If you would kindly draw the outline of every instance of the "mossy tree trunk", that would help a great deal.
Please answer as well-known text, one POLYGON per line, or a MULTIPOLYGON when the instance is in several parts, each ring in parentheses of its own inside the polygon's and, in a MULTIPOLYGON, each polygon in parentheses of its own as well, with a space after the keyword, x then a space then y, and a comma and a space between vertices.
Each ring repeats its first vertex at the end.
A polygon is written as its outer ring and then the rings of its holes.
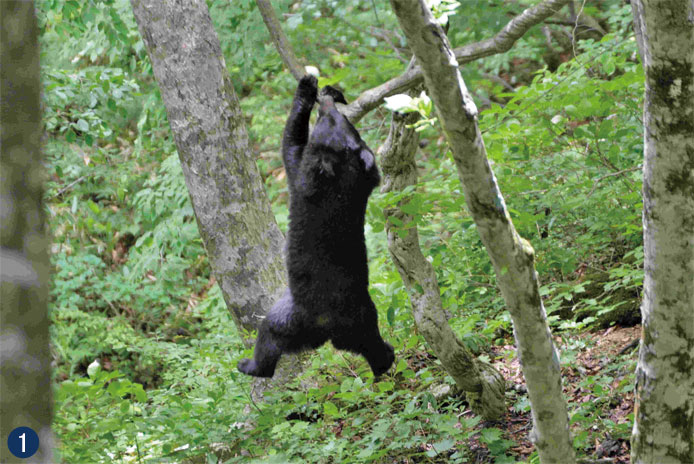
MULTIPOLYGON (((421 252, 417 227, 413 222, 413 216, 404 212, 398 207, 385 209, 388 246, 392 259, 408 291, 417 327, 441 362, 447 373, 451 375, 459 388, 465 392, 473 410, 487 420, 498 420, 505 412, 505 380, 491 365, 477 360, 459 340, 451 329, 443 310, 438 283, 434 269, 421 252)), ((418 145, 418 133, 411 126, 418 118, 417 112, 405 115, 394 112, 388 138, 380 150, 382 171, 384 178, 382 192, 399 192, 417 182, 415 155, 418 145)))
POLYGON ((0 4, 0 207, 2 213, 0 220, 0 438, 0 462, 53 463, 51 430, 52 406, 49 341, 49 319, 47 313, 49 270, 48 240, 46 235, 43 202, 43 177, 41 146, 42 126, 40 90, 38 29, 32 1, 3 0, 0 4), (9 433, 18 426, 31 427, 39 436, 39 449, 32 457, 20 459, 10 454, 7 443, 9 433))
MULTIPOLYGON (((254 156, 251 150, 243 117, 206 4, 204 0, 131 0, 136 20, 151 61, 155 77, 159 85, 199 228, 213 272, 220 286, 226 303, 239 329, 257 329, 260 322, 286 285, 286 273, 283 250, 284 239, 275 221, 254 156)), ((295 358, 287 355, 276 376, 283 377, 288 365, 286 360, 295 358)))
POLYGON ((552 340, 539 290, 538 278, 534 266, 534 251, 528 242, 520 237, 514 227, 486 156, 486 152, 477 121, 477 109, 468 92, 460 74, 457 61, 444 32, 434 18, 423 0, 390 0, 410 47, 422 69, 427 89, 436 107, 438 117, 446 134, 464 191, 466 203, 493 264, 498 283, 514 322, 514 333, 532 408, 533 426, 533 438, 542 463, 570 464, 576 461, 569 434, 566 404, 562 396, 561 378, 558 357, 552 340))
POLYGON ((632 462, 640 464, 694 463, 694 3, 690 0, 632 0, 635 28, 645 71, 643 217, 644 239, 644 296, 641 310, 643 326, 636 375, 637 379, 635 417, 632 439, 632 462))

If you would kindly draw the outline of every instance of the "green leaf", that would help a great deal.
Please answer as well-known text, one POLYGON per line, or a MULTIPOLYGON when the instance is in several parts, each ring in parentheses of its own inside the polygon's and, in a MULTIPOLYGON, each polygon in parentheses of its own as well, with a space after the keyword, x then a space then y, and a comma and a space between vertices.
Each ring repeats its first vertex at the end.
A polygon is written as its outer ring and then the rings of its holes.
POLYGON ((480 433, 480 441, 488 444, 496 441, 501 438, 501 430, 494 428, 484 428, 480 433))
POLYGON ((393 304, 392 304, 388 306, 386 317, 387 315, 387 320, 390 326, 393 327, 395 322, 395 308, 393 304))
POLYGON ((111 382, 107 388, 108 393, 115 397, 119 397, 123 395, 120 394, 121 385, 121 381, 116 380, 112 382, 111 382))
POLYGON ((407 362, 403 359, 400 359, 397 364, 396 369, 396 373, 398 373, 402 372, 409 367, 408 366, 407 362))
POLYGON ((75 127, 79 130, 83 132, 85 132, 89 131, 89 124, 87 121, 83 119, 79 119, 76 124, 75 127))
POLYGON ((450 439, 445 439, 445 440, 432 444, 432 449, 426 452, 428 457, 435 457, 440 454, 448 450, 454 446, 455 441, 450 439))
POLYGON ((400 206, 400 208, 404 213, 412 215, 416 215, 420 212, 421 206, 421 202, 417 200, 416 202, 414 198, 407 202, 407 203, 400 206))
POLYGON ((143 403, 147 401, 147 394, 144 390, 141 384, 134 384, 134 388, 133 388, 135 396, 137 400, 138 401, 143 403))
POLYGON ((87 205, 91 211, 95 214, 99 214, 100 212, 100 208, 91 200, 87 200, 87 205))
POLYGON ((340 69, 333 73, 333 76, 330 78, 319 78, 319 84, 322 88, 327 85, 333 85, 338 83, 342 80, 349 76, 350 72, 349 68, 345 67, 340 69))
POLYGON ((394 383, 391 381, 385 381, 383 382, 379 382, 377 385, 380 392, 383 392, 392 391, 394 387, 394 383))
POLYGON ((336 407, 334 403, 328 401, 323 404, 323 409, 325 414, 329 416, 336 417, 340 416, 340 413, 337 407, 336 407))

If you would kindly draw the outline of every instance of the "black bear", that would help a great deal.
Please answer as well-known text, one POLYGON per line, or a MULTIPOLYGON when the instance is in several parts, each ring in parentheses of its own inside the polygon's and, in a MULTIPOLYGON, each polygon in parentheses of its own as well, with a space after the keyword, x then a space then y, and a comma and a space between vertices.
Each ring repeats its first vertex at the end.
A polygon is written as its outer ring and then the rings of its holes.
POLYGON ((290 193, 289 229, 287 239, 287 257, 289 286, 270 311, 259 329, 253 360, 243 358, 237 366, 241 372, 258 377, 272 377, 281 354, 316 348, 330 340, 335 348, 352 351, 365 357, 376 377, 388 371, 394 360, 394 348, 382 339, 377 326, 377 312, 368 292, 368 272, 364 230, 364 221, 367 199, 380 180, 374 156, 353 126, 335 107, 335 102, 347 103, 341 92, 327 85, 318 96, 316 77, 306 75, 300 80, 289 117, 284 130, 282 152, 290 193), (311 110, 318 99, 319 117, 309 138, 309 121, 311 110))

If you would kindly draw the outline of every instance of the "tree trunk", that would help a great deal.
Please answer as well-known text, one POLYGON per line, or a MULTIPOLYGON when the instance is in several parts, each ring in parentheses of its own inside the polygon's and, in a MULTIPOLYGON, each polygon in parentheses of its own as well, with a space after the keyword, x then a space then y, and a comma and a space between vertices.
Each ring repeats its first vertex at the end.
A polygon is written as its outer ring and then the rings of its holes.
POLYGON ((435 20, 423 0, 391 0, 391 4, 413 52, 422 69, 427 88, 436 106, 438 116, 448 140, 463 188, 467 205, 493 264, 499 285, 514 322, 514 333, 532 408, 534 440, 542 463, 572 464, 576 460, 569 435, 566 405, 562 396, 561 380, 558 357, 553 344, 539 290, 538 279, 534 266, 534 251, 528 242, 520 237, 514 228, 486 156, 486 152, 477 121, 477 109, 466 88, 458 69, 458 64, 444 32, 435 20))
MULTIPOLYGON (((444 313, 440 297, 440 291, 433 266, 425 258, 420 249, 417 226, 412 223, 413 217, 396 207, 385 210, 388 245, 392 259, 408 291, 417 327, 441 362, 447 373, 451 375, 460 389, 466 392, 466 396, 474 411, 486 420, 498 420, 505 411, 505 380, 491 365, 477 361, 451 330, 444 313), (402 225, 396 228, 393 219, 402 225)), ((380 150, 382 171, 384 178, 382 192, 398 192, 417 182, 415 158, 419 138, 414 129, 407 127, 418 120, 417 112, 406 115, 394 113, 388 138, 380 150)))
MULTIPOLYGON (((0 221, 0 438, 0 462, 52 463, 52 399, 49 342, 49 322, 47 311, 49 268, 48 244, 42 200, 44 176, 40 143, 42 133, 40 92, 38 31, 33 2, 3 0, 0 5, 0 208, 2 213, 0 221), (29 427, 37 433, 40 442, 37 453, 25 459, 13 456, 8 449, 8 436, 13 429, 21 426, 29 427)), ((30 440, 25 434, 25 453, 30 440)))
POLYGON ((632 439, 632 462, 636 464, 694 463, 694 2, 687 0, 651 1, 631 0, 645 74, 643 216, 645 277, 642 310, 643 327, 637 368, 635 418, 632 439))
POLYGON ((151 61, 155 77, 159 85, 176 145, 201 236, 205 245, 213 272, 220 286, 226 303, 239 329, 257 329, 260 322, 286 285, 282 235, 276 224, 254 156, 249 147, 248 137, 238 100, 227 72, 220 45, 204 0, 131 0, 136 20, 151 61))

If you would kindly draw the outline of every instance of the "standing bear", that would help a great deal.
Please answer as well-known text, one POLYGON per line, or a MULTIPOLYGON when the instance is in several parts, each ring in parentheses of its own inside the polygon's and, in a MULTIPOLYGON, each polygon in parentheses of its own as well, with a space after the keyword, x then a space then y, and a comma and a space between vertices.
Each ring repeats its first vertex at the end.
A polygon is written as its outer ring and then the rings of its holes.
POLYGON ((323 87, 319 97, 316 77, 306 75, 300 80, 283 136, 282 153, 290 192, 289 227, 287 241, 288 288, 268 313, 259 330, 253 360, 243 358, 237 366, 242 373, 258 377, 272 377, 281 354, 317 348, 329 340, 335 348, 358 353, 366 358, 375 376, 379 376, 388 370, 394 361, 394 348, 382 339, 377 326, 377 312, 368 292, 368 270, 364 231, 365 212, 368 198, 380 180, 374 156, 351 123, 337 110, 335 102, 346 103, 343 94, 330 86, 323 87), (312 108, 318 99, 320 114, 313 130, 309 136, 309 121, 312 108))

